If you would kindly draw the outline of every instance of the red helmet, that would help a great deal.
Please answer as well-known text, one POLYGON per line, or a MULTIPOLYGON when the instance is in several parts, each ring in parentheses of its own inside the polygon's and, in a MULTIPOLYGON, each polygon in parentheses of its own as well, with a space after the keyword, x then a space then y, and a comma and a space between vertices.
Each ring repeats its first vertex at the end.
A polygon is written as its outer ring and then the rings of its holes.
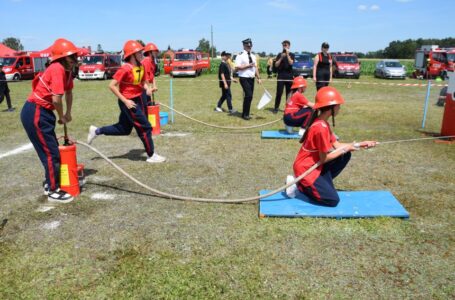
POLYGON ((159 51, 159 50, 155 44, 153 43, 150 43, 146 44, 143 50, 145 51, 143 52, 155 51, 159 51))
POLYGON ((123 48, 124 55, 124 59, 125 59, 135 53, 142 51, 144 47, 138 42, 134 40, 130 40, 126 42, 123 48))
POLYGON ((306 88, 307 87, 307 83, 305 79, 303 77, 299 76, 295 78, 294 79, 291 88, 292 89, 296 89, 302 87, 306 88))
POLYGON ((342 104, 345 102, 343 97, 341 95, 335 88, 328 86, 324 87, 322 87, 317 93, 315 97, 315 102, 316 102, 313 108, 314 109, 318 109, 324 107, 333 105, 342 104))
POLYGON ((78 48, 71 42, 65 39, 61 38, 55 41, 52 47, 51 54, 51 61, 53 61, 63 57, 70 56, 78 53, 78 48))

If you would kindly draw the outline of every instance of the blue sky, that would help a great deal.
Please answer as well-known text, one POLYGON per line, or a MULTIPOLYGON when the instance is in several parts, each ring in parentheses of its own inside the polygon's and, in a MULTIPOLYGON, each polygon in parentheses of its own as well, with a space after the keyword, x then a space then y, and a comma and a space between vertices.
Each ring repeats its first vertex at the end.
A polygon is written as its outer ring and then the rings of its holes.
POLYGON ((281 49, 280 42, 286 38, 292 41, 291 49, 295 51, 318 51, 322 42, 327 41, 331 46, 331 51, 372 51, 385 48, 391 41, 412 38, 442 38, 455 36, 455 28, 453 24, 454 0, 275 0, 233 0, 217 1, 213 0, 135 1, 80 0, 76 1, 38 0, 0 0, 0 40, 11 36, 20 38, 26 50, 41 50, 49 46, 56 38, 65 37, 79 46, 91 45, 94 50, 99 43, 106 50, 118 51, 127 39, 141 39, 146 42, 153 41, 161 50, 170 45, 174 48, 195 48, 201 38, 210 39, 210 26, 213 25, 214 35, 214 43, 218 50, 225 50, 234 52, 242 50, 241 40, 251 36, 256 51, 277 52, 281 49))

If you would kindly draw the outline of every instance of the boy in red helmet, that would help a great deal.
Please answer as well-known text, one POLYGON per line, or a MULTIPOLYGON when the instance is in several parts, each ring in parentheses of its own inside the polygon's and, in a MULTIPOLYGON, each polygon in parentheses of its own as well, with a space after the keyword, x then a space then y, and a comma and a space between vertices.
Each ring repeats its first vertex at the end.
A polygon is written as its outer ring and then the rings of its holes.
POLYGON ((144 111, 143 101, 141 97, 143 89, 150 89, 145 81, 144 68, 141 63, 143 46, 134 40, 130 40, 125 43, 123 50, 125 63, 114 75, 109 87, 112 92, 118 99, 118 103, 120 111, 119 121, 115 124, 98 128, 94 126, 90 126, 87 140, 89 144, 98 136, 102 134, 118 136, 129 135, 134 127, 143 144, 148 157, 146 160, 149 163, 159 163, 163 162, 167 159, 155 153, 154 146, 151 134, 152 129, 147 117, 147 112, 144 111))
POLYGON ((299 134, 302 136, 305 130, 304 129, 308 122, 313 111, 312 108, 314 105, 314 103, 308 101, 306 97, 302 94, 306 91, 307 83, 303 77, 299 76, 294 79, 291 88, 291 92, 285 108, 283 120, 286 126, 286 130, 289 134, 293 132, 293 127, 300 127, 299 134))
POLYGON ((60 155, 55 131, 56 117, 53 110, 56 110, 59 124, 66 124, 72 120, 71 112, 73 94, 72 96, 73 83, 72 70, 77 64, 77 54, 78 50, 72 42, 64 39, 57 39, 54 43, 51 51, 52 55, 50 64, 44 72, 37 75, 32 83, 32 91, 21 112, 21 120, 25 130, 37 153, 45 170, 44 194, 48 196, 48 202, 67 203, 72 201, 73 197, 65 191, 60 189, 60 155), (64 95, 67 108, 65 114, 62 101, 64 95))
MULTIPOLYGON (((341 143, 337 141, 328 122, 328 118, 332 117, 332 121, 334 126, 334 118, 338 113, 340 109, 340 105, 344 103, 344 99, 336 89, 332 87, 323 87, 316 93, 316 102, 314 106, 315 110, 307 126, 303 137, 301 138, 302 146, 294 162, 294 169, 295 177, 298 177, 309 169, 318 162, 322 164, 296 184, 286 188, 286 194, 290 197, 295 197, 297 189, 310 198, 310 200, 316 204, 333 207, 337 205, 339 201, 339 196, 333 184, 333 179, 339 175, 346 166, 349 161, 351 156, 350 152, 358 150, 361 148, 370 148, 376 145, 376 141, 366 141, 358 143, 341 143)), ((294 177, 289 175, 286 180, 287 183, 294 181, 294 177)))

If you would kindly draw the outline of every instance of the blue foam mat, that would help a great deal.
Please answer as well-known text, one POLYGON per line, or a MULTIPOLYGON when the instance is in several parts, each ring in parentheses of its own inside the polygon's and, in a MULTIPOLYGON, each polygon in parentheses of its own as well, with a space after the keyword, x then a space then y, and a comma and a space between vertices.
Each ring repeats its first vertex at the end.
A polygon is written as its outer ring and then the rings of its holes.
POLYGON ((261 138, 266 139, 300 139, 301 135, 300 137, 297 131, 292 134, 287 133, 285 130, 276 130, 274 131, 262 131, 261 136, 261 138))
MULTIPOLYGON (((340 201, 337 207, 327 207, 309 203, 309 199, 302 193, 297 193, 297 198, 288 198, 284 192, 278 193, 266 198, 260 199, 259 204, 259 217, 316 217, 335 218, 339 219, 346 218, 365 218, 382 217, 409 218, 409 214, 397 199, 388 191, 345 191, 339 193, 340 201)), ((267 194, 270 190, 261 190, 259 194, 262 195, 267 194)))

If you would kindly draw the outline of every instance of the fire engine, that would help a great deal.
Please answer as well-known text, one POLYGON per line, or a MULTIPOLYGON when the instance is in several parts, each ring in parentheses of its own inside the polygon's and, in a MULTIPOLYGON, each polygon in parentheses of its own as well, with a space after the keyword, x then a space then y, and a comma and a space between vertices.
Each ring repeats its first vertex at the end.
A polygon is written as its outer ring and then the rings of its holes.
POLYGON ((333 77, 352 77, 358 79, 360 76, 360 62, 355 54, 351 52, 337 52, 335 53, 331 53, 333 60, 333 77))
POLYGON ((33 79, 35 75, 39 72, 44 70, 45 66, 48 61, 48 57, 39 57, 35 56, 25 53, 18 53, 13 56, 4 56, 0 57, 0 62, 3 66, 3 71, 5 72, 5 76, 7 80, 33 79))
POLYGON ((170 74, 173 76, 191 76, 195 77, 200 75, 204 69, 210 69, 210 61, 209 54, 197 51, 191 49, 187 50, 182 49, 173 53, 166 53, 163 58, 163 62, 165 74, 170 74))
POLYGON ((434 78, 438 76, 445 77, 447 65, 447 49, 439 48, 438 45, 423 45, 421 48, 416 50, 415 59, 415 68, 414 77, 419 78, 434 78))
POLYGON ((451 49, 447 49, 447 71, 454 72, 455 70, 455 48, 449 48, 451 49))
POLYGON ((121 55, 115 54, 94 54, 90 55, 82 56, 81 65, 79 66, 78 77, 80 80, 91 79, 101 79, 106 80, 112 77, 115 73, 121 66, 121 55))

